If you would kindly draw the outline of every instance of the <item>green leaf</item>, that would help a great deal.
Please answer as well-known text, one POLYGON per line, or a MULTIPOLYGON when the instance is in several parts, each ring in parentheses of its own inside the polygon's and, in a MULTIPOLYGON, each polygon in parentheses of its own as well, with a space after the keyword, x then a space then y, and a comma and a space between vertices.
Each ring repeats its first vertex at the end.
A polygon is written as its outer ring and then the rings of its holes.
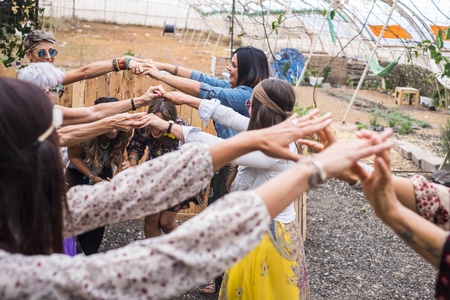
POLYGON ((430 58, 433 59, 434 59, 435 55, 436 55, 436 51, 432 50, 430 50, 430 58))
POLYGON ((277 19, 278 24, 281 24, 282 22, 282 17, 284 16, 284 12, 282 13, 278 16, 278 21, 277 19))
POLYGON ((445 39, 450 39, 450 26, 446 28, 445 31, 445 39))
POLYGON ((336 12, 337 11, 333 10, 330 12, 330 16, 331 20, 333 20, 335 16, 336 12))
POLYGON ((427 48, 431 50, 436 50, 436 47, 433 45, 431 45, 427 48))
POLYGON ((418 51, 416 51, 418 50, 414 51, 416 59, 418 56, 418 51))
POLYGON ((440 33, 442 33, 436 37, 436 46, 439 48, 437 49, 442 49, 443 47, 443 41, 442 32, 440 29, 440 33))
POLYGON ((443 57, 441 56, 437 58, 435 58, 435 63, 438 64, 443 60, 443 57))
POLYGON ((443 57, 446 63, 450 63, 450 59, 448 57, 444 56, 443 57))
POLYGON ((327 10, 322 10, 322 16, 325 17, 326 17, 327 13, 327 10))

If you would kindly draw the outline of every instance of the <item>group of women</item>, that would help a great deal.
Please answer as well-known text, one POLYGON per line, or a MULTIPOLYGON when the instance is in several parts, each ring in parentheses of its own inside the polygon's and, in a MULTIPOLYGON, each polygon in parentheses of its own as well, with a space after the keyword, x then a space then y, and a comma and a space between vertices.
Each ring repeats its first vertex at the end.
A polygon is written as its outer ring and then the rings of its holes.
POLYGON ((267 60, 261 50, 244 46, 236 51, 228 68, 230 80, 225 82, 185 68, 153 61, 139 61, 143 73, 171 85, 184 93, 173 92, 163 93, 164 99, 155 100, 141 130, 137 130, 128 148, 129 167, 105 181, 90 169, 82 171, 87 164, 106 166, 108 160, 101 150, 111 149, 111 142, 102 137, 97 138, 99 155, 79 161, 88 145, 68 151, 74 166, 86 177, 99 182, 93 185, 79 185, 65 191, 57 138, 52 118, 52 103, 38 87, 16 80, 0 79, 0 144, 5 152, 0 161, 1 189, 0 216, 0 295, 4 298, 168 298, 197 286, 226 271, 220 292, 219 299, 309 299, 309 287, 304 251, 292 202, 303 192, 335 176, 350 181, 359 178, 367 198, 380 218, 391 227, 412 247, 440 270, 436 292, 437 299, 450 299, 450 235, 444 231, 449 229, 450 189, 416 178, 411 181, 393 176, 389 170, 390 130, 380 134, 360 132, 356 141, 336 142, 329 128, 331 114, 319 116, 317 109, 300 118, 292 114, 295 98, 292 86, 280 80, 269 79, 267 60), (155 215, 166 235, 132 243, 128 246, 101 254, 71 257, 61 254, 63 238, 80 234, 118 221, 138 217, 155 215), (178 228, 162 225, 163 214, 196 194, 206 186, 216 170, 223 168, 231 161, 232 167, 227 185, 230 193, 178 228), (178 105, 184 104, 196 108, 204 121, 214 120, 218 138, 186 125, 173 114, 163 109, 169 102, 178 105), (298 139, 317 133, 324 143, 319 154, 303 158, 298 151, 298 139), (373 173, 368 174, 357 162, 359 158, 376 154, 373 173), (134 166, 141 158, 146 144, 150 150, 146 162, 134 166), (187 143, 177 150, 178 140, 187 143))

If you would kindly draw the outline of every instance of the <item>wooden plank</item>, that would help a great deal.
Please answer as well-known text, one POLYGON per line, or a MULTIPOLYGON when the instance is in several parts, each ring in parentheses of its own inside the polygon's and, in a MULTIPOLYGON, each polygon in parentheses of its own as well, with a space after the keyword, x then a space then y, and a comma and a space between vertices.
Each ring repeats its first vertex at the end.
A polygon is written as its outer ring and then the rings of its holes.
POLYGON ((115 72, 110 74, 110 96, 118 98, 120 100, 122 100, 121 93, 122 80, 122 76, 119 72, 115 72))
POLYGON ((181 104, 180 111, 179 117, 180 117, 187 123, 192 126, 192 121, 193 109, 190 107, 186 105, 182 105, 181 104))
POLYGON ((5 77, 5 71, 6 69, 4 65, 0 63, 0 78, 5 77))
POLYGON ((85 102, 84 100, 85 107, 88 107, 94 105, 94 101, 98 98, 97 95, 97 88, 98 84, 97 82, 97 78, 93 78, 93 79, 84 80, 85 86, 85 92, 84 96, 85 102))
POLYGON ((177 214, 176 219, 176 220, 181 221, 185 221, 190 219, 191 218, 196 216, 198 214, 194 213, 189 213, 181 212, 181 209, 180 212, 177 214))
POLYGON ((122 100, 129 99, 133 97, 134 81, 133 74, 129 71, 125 71, 123 74, 122 86, 122 90, 121 92, 122 96, 122 100))
POLYGON ((106 97, 110 96, 110 90, 109 86, 110 82, 110 76, 108 75, 104 75, 97 78, 97 96, 100 97, 106 97))
POLYGON ((64 86, 65 91, 62 98, 59 99, 59 105, 67 107, 72 107, 73 91, 73 85, 71 84, 64 86))
POLYGON ((83 81, 78 81, 80 82, 75 82, 72 84, 73 86, 72 107, 84 107, 84 92, 85 86, 83 81))
POLYGON ((18 74, 18 73, 13 67, 10 67, 6 68, 4 76, 8 78, 15 78, 13 79, 17 78, 18 74))
MULTIPOLYGON (((133 97, 138 97, 145 93, 146 89, 146 80, 147 76, 139 76, 133 75, 134 85, 134 92, 133 97)), ((147 106, 136 109, 136 112, 147 112, 148 110, 148 106, 147 106)))

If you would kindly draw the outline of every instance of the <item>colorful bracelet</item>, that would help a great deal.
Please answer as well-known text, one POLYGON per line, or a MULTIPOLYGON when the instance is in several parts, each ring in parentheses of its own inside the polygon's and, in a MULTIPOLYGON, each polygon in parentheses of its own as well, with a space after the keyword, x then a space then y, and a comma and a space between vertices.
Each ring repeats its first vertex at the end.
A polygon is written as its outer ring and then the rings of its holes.
POLYGON ((118 64, 119 71, 120 70, 127 70, 126 64, 127 66, 126 59, 124 58, 119 58, 118 60, 117 58, 118 64))
POLYGON ((129 65, 130 60, 131 62, 131 58, 127 58, 126 61, 126 70, 130 70, 129 65))
POLYGON ((97 175, 96 173, 92 172, 89 177, 89 183, 90 185, 94 185, 95 183, 95 178, 97 175))

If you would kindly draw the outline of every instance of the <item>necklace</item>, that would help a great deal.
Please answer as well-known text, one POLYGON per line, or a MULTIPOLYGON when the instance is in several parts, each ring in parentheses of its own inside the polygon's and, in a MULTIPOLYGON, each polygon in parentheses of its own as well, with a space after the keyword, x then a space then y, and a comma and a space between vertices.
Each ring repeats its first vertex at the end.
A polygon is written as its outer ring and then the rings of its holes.
POLYGON ((104 145, 100 143, 100 145, 101 149, 105 150, 109 148, 110 144, 109 142, 105 145, 104 145))

